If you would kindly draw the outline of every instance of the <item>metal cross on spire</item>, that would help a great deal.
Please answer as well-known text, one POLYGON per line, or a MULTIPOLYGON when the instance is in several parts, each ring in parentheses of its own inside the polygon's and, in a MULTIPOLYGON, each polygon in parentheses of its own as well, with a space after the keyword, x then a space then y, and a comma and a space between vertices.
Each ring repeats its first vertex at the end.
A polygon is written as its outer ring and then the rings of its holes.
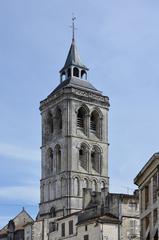
POLYGON ((75 27, 75 23, 74 23, 76 19, 77 18, 73 15, 75 14, 72 14, 72 27, 71 25, 72 31, 72 41, 74 41, 75 37, 75 30, 78 28, 75 27))

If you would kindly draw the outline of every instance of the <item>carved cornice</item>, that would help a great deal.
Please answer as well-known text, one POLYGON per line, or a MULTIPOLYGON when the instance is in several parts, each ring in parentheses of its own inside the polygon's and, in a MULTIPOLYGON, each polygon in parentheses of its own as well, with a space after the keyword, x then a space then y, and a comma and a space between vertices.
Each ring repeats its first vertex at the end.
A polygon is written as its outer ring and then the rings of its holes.
POLYGON ((40 102, 40 110, 43 111, 46 107, 52 103, 58 102, 58 101, 66 99, 72 99, 74 98, 89 102, 98 103, 106 107, 107 107, 108 110, 110 105, 109 101, 109 97, 105 96, 102 95, 95 92, 84 90, 79 89, 77 88, 71 87, 67 88, 69 87, 62 89, 54 94, 50 96, 47 97, 47 98, 40 102))

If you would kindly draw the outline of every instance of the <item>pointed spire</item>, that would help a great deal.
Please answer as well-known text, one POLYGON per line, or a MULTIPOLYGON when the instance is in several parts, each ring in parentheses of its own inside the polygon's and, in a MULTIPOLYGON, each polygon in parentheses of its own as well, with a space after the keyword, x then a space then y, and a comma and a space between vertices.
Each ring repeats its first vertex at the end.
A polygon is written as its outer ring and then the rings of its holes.
POLYGON ((76 46, 75 41, 73 38, 72 41, 69 51, 68 55, 66 59, 66 61, 64 65, 64 68, 66 68, 72 65, 83 68, 87 70, 89 69, 83 64, 82 63, 80 59, 80 57, 76 46))
POLYGON ((71 25, 72 31, 72 42, 70 47, 69 52, 66 59, 64 66, 60 72, 67 68, 71 66, 75 66, 81 68, 85 70, 89 70, 81 61, 76 45, 75 40, 75 31, 77 28, 76 29, 75 24, 74 22, 76 18, 73 14, 72 19, 72 27, 71 25))
POLYGON ((74 78, 83 80, 87 80, 87 72, 89 69, 82 63, 76 46, 75 39, 75 26, 74 22, 76 18, 73 15, 72 20, 72 27, 71 25, 72 31, 72 41, 64 66, 60 71, 60 81, 62 82, 67 79, 71 79, 74 78))

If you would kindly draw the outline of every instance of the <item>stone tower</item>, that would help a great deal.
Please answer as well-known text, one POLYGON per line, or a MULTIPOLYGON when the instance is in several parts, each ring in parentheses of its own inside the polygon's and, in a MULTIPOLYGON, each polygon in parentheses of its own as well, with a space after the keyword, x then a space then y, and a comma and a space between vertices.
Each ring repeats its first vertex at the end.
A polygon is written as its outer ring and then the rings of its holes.
POLYGON ((109 98, 105 96, 93 86, 87 79, 88 68, 82 64, 77 50, 75 41, 73 36, 71 46, 64 66, 60 72, 60 83, 47 98, 40 102, 40 108, 42 119, 42 145, 41 149, 42 157, 41 167, 42 171, 41 178, 41 191, 40 210, 39 214, 40 218, 47 217, 61 216, 64 214, 68 214, 82 209, 83 191, 84 188, 90 188, 94 191, 100 192, 102 187, 108 188, 109 184, 108 171, 108 120, 109 98))

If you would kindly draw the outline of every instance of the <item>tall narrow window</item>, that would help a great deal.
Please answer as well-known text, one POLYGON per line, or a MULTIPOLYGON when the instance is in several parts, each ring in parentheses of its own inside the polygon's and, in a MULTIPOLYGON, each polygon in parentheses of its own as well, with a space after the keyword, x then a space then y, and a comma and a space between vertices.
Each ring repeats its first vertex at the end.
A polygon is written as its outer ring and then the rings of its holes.
POLYGON ((149 214, 144 218, 145 220, 145 225, 146 231, 147 229, 150 225, 150 214, 149 214))
POLYGON ((41 193, 40 191, 41 195, 41 202, 44 202, 44 190, 45 184, 44 184, 42 185, 41 186, 41 193))
POLYGON ((74 194, 75 196, 79 196, 80 192, 80 189, 79 180, 76 176, 74 179, 74 186, 73 184, 74 190, 74 194))
POLYGON ((88 180, 85 178, 83 181, 83 188, 88 188, 88 180))
POLYGON ((50 147, 47 151, 46 158, 46 176, 48 176, 53 173, 53 152, 51 148, 50 147))
POLYGON ((153 177, 153 202, 156 202, 157 198, 157 172, 153 177))
POLYGON ((49 112, 47 118, 48 129, 48 133, 51 134, 53 133, 53 117, 51 112, 49 112))
POLYGON ((50 173, 53 173, 53 153, 52 148, 49 154, 50 164, 50 173))
POLYGON ((91 151, 91 156, 92 170, 93 168, 96 172, 100 173, 101 159, 101 153, 100 149, 96 146, 94 146, 92 152, 91 151))
POLYGON ((56 217, 56 214, 55 207, 52 207, 50 210, 50 216, 51 218, 56 217))
POLYGON ((79 160, 81 167, 85 169, 87 172, 88 170, 88 151, 87 147, 83 144, 82 146, 81 144, 81 147, 79 151, 79 160))
POLYGON ((55 149, 56 155, 56 169, 57 173, 61 171, 61 149, 59 145, 57 145, 55 149))
POLYGON ((48 185, 48 201, 51 200, 51 182, 49 182, 48 185))
POLYGON ((155 210, 154 208, 153 215, 153 220, 154 228, 158 220, 158 212, 157 207, 155 210))
POLYGON ((135 232, 136 228, 136 220, 130 220, 130 236, 133 237, 135 235, 136 231, 135 232))
POLYGON ((105 188, 105 182, 103 180, 101 183, 101 189, 105 188))
POLYGON ((73 220, 70 220, 69 223, 69 235, 73 234, 73 220))
POLYGON ((99 139, 101 134, 102 129, 99 128, 101 128, 100 123, 100 118, 98 113, 95 109, 91 114, 90 121, 90 131, 95 134, 99 139))
POLYGON ((95 180, 93 180, 92 183, 92 191, 97 191, 97 184, 95 180))
POLYGON ((67 192, 67 179, 64 177, 62 177, 61 180, 61 196, 65 196, 67 192))
POLYGON ((147 209, 149 205, 149 183, 146 187, 145 185, 145 209, 147 209))
POLYGON ((65 223, 62 223, 61 226, 61 236, 64 237, 65 235, 65 223))
POLYGON ((91 114, 90 128, 92 132, 93 131, 96 132, 97 126, 97 120, 94 114, 91 114))
POLYGON ((62 128, 62 114, 61 109, 58 108, 56 112, 56 128, 57 130, 61 130, 62 128))
POLYGON ((86 113, 84 109, 85 108, 80 107, 82 108, 79 108, 77 115, 77 127, 82 128, 80 129, 84 129, 85 125, 85 117, 86 113))

